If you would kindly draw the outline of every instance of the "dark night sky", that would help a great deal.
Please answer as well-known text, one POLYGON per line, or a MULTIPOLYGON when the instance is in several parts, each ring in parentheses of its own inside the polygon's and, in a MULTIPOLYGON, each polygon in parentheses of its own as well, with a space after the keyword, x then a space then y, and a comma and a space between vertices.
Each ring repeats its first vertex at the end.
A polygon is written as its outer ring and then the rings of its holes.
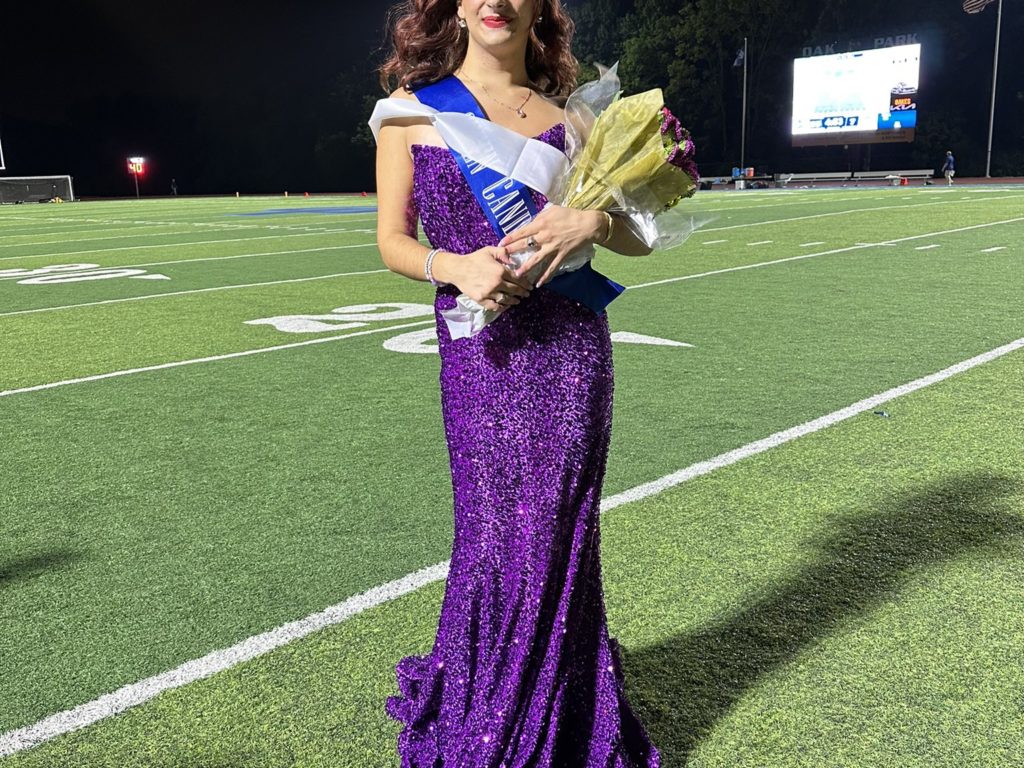
MULTIPOLYGON (((7 164, 6 175, 72 174, 79 197, 134 195, 124 159, 138 153, 150 159, 143 194, 168 195, 172 176, 183 194, 206 194, 356 191, 373 187, 373 165, 365 130, 375 65, 384 44, 384 21, 392 0, 309 0, 292 4, 266 0, 171 0, 161 5, 143 0, 52 0, 48 3, 11 0, 0 17, 0 131, 7 164)), ((956 63, 975 50, 969 83, 983 82, 979 89, 944 80, 955 72, 951 63, 937 88, 959 98, 969 91, 978 93, 976 113, 985 116, 970 123, 979 137, 987 122, 988 75, 994 11, 967 19, 956 0, 941 0, 950 32, 936 53, 936 65, 945 57, 956 63)), ((998 126, 1004 157, 1012 142, 1013 112, 1024 116, 1024 90, 1011 58, 1005 55, 1001 84, 1004 120, 998 126)), ((1009 3, 1003 41, 1012 50, 1014 36, 1024 29, 1023 8, 1009 3)), ((908 30, 894 23, 880 27, 898 33, 908 30)))
MULTIPOLYGON (((81 194, 128 194, 122 169, 126 155, 138 152, 151 158, 153 193, 164 193, 173 175, 185 192, 278 191, 271 185, 324 183, 291 148, 292 143, 314 144, 310 125, 329 122, 329 116, 309 113, 328 100, 337 73, 355 68, 371 72, 368 56, 381 47, 387 3, 310 0, 295 4, 257 0, 175 0, 162 4, 124 0, 70 0, 66 2, 6 4, 0 37, 4 63, 0 81, 0 126, 9 174, 74 173, 81 194), (206 188, 189 189, 192 179, 206 188)), ((345 188, 339 178, 332 188, 345 188)))

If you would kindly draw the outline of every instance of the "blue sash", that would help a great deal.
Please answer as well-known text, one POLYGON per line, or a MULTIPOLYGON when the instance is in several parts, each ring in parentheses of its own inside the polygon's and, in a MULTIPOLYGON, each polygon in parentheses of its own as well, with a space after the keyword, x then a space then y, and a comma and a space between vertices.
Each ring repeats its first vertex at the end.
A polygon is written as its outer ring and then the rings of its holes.
MULTIPOLYGON (((499 239, 530 222, 538 214, 531 192, 525 185, 465 157, 454 150, 450 150, 479 204, 499 239)), ((559 275, 546 283, 546 287, 586 306, 599 315, 610 302, 619 296, 625 288, 594 270, 589 262, 577 270, 559 275)), ((420 102, 441 112, 463 113, 486 119, 482 110, 469 90, 455 76, 449 76, 436 83, 419 88, 415 93, 420 102)))

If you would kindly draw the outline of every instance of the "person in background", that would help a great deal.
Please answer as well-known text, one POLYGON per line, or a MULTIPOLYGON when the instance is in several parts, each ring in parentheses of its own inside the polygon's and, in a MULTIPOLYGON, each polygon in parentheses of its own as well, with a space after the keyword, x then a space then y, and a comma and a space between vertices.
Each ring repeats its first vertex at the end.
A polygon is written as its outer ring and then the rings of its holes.
POLYGON ((942 171, 946 179, 949 186, 952 186, 955 174, 955 159, 953 153, 947 150, 944 164, 942 168, 942 171))
POLYGON ((178 189, 176 179, 172 178, 171 183, 171 193, 174 197, 178 195, 178 189))

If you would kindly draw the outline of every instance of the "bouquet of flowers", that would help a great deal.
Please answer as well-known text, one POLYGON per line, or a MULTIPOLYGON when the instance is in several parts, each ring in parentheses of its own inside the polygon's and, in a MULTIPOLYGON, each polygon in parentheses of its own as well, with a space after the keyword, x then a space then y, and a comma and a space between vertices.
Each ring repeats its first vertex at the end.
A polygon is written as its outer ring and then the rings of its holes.
MULTIPOLYGON (((615 67, 602 71, 600 78, 577 89, 566 102, 566 154, 569 161, 548 198, 549 202, 576 209, 594 209, 611 212, 650 248, 670 248, 682 242, 700 225, 676 208, 679 202, 695 193, 699 179, 692 138, 666 106, 660 88, 620 99, 620 83, 615 67)), ((472 336, 501 314, 487 310, 462 293, 455 308, 442 312, 454 338, 472 336)), ((593 247, 588 246, 570 255, 558 268, 555 276, 581 268, 595 256, 593 247)), ((523 265, 535 251, 531 249, 509 255, 517 267, 523 265)), ((526 276, 536 281, 547 266, 541 263, 526 276)))

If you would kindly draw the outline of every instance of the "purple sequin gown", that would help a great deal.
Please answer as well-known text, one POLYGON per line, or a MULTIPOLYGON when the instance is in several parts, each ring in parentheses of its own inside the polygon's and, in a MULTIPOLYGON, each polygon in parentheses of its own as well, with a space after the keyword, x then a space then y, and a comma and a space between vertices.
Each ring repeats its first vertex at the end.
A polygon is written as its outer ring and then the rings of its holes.
MULTIPOLYGON (((626 700, 618 649, 607 629, 600 568, 598 513, 610 435, 613 380, 611 341, 606 318, 547 289, 539 289, 473 338, 452 341, 439 314, 442 407, 453 477, 455 538, 437 636, 431 654, 404 658, 396 668, 401 695, 387 699, 387 713, 404 725, 398 741, 403 768, 653 768, 661 762, 626 700)), ((498 241, 447 148, 414 146, 414 199, 431 246, 463 254, 498 241)), ((458 291, 451 287, 437 291, 436 309, 452 308, 458 291)), ((538 138, 563 149, 564 128, 558 125, 538 138)))

